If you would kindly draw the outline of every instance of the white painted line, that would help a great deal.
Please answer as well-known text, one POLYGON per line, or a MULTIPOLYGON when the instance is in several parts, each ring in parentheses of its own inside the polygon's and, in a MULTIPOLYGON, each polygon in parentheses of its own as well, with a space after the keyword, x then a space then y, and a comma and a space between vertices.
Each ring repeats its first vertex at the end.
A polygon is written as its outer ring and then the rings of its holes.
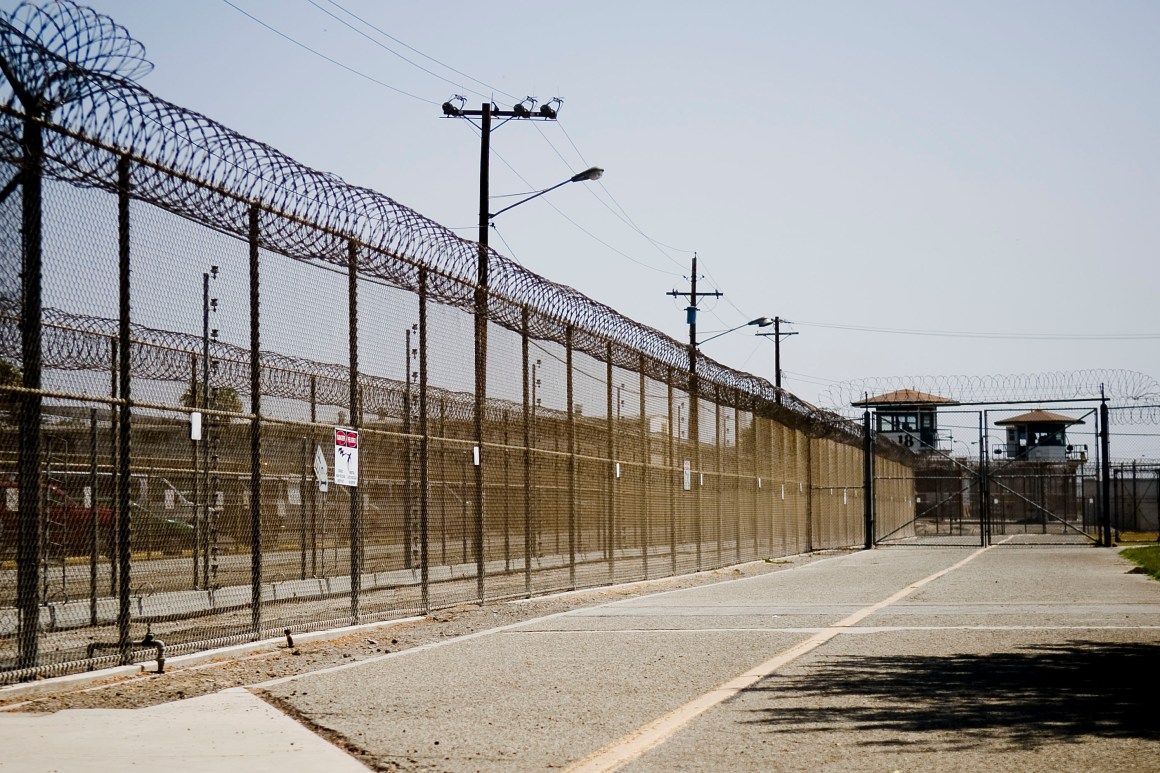
POLYGON ((958 569, 992 548, 987 547, 978 549, 959 562, 906 587, 884 600, 863 608, 772 658, 652 722, 643 726, 581 760, 567 769, 567 773, 605 773, 616 770, 641 756, 674 735, 699 715, 727 700, 772 674, 785 665, 823 645, 867 617, 908 596, 928 584, 958 569))
MULTIPOLYGON (((839 631, 842 635, 851 635, 904 632, 955 631, 1097 631, 1104 630, 1127 631, 1147 631, 1160 630, 1160 625, 1044 625, 1040 626, 1020 625, 1001 626, 997 625, 952 625, 948 626, 859 626, 847 628, 839 631)), ((666 635, 685 633, 691 634, 740 633, 771 633, 813 634, 830 629, 819 627, 788 627, 784 628, 756 627, 749 628, 737 627, 713 628, 655 628, 589 629, 549 628, 506 632, 510 635, 535 634, 549 635, 558 634, 572 635, 583 634, 605 635, 662 633, 666 635)))

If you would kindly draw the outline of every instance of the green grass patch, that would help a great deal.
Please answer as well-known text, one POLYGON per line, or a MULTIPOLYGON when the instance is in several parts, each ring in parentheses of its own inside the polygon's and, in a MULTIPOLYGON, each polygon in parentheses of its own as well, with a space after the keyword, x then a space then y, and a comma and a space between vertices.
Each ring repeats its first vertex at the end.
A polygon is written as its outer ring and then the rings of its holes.
POLYGON ((1160 580, 1160 545, 1128 548, 1121 551, 1122 555, 1137 564, 1147 573, 1155 579, 1160 580))

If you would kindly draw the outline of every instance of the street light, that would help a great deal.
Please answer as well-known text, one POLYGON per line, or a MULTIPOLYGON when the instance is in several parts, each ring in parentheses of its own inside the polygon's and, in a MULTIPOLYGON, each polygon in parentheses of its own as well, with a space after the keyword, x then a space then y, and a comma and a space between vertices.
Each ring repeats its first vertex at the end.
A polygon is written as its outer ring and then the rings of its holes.
POLYGON ((513 208, 570 183, 592 181, 600 179, 604 171, 601 167, 590 167, 590 168, 574 175, 570 178, 548 188, 539 191, 496 212, 488 215, 489 220, 513 208))
POLYGON ((724 331, 715 334, 701 341, 697 342, 698 346, 747 326, 765 327, 775 324, 775 319, 764 317, 760 317, 724 331))

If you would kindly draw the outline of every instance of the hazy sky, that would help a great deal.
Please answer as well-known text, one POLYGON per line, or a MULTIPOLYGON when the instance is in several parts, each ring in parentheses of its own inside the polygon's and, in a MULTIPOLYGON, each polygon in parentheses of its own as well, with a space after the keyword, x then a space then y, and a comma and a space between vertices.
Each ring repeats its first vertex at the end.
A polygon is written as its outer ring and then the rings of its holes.
MULTIPOLYGON (((764 315, 793 319, 800 334, 782 343, 786 387, 812 402, 834 381, 873 376, 1018 373, 1122 367, 1160 377, 1160 312, 1155 301, 1160 269, 1160 3, 1152 2, 585 2, 314 2, 338 16, 349 9, 416 51, 360 26, 368 36, 454 83, 436 78, 341 24, 305 0, 231 0, 235 5, 309 47, 420 100, 341 69, 267 30, 222 0, 89 0, 140 39, 156 68, 142 83, 156 93, 350 182, 374 188, 473 239, 477 214, 479 137, 462 121, 441 118, 440 104, 456 92, 477 109, 486 94, 506 110, 523 95, 565 99, 558 123, 511 122, 493 134, 492 194, 546 188, 593 164, 608 170, 600 182, 566 186, 500 217, 491 244, 537 273, 565 283, 681 340, 687 336, 683 306, 664 292, 686 287, 692 250, 700 256, 703 289, 719 289, 726 297, 703 304, 703 335, 764 315), (1070 339, 916 336, 840 328, 828 325, 987 334, 1068 334, 1070 339), (1150 336, 1131 340, 1082 340, 1092 334, 1150 336)), ((705 354, 773 380, 773 344, 744 329, 705 345, 705 354)))

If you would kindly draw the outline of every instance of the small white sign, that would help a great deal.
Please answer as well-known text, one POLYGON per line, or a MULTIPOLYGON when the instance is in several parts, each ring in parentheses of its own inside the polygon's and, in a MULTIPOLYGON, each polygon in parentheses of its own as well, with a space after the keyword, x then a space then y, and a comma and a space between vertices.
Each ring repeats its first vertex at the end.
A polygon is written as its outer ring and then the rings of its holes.
POLYGON ((335 446, 334 482, 338 485, 358 487, 359 443, 359 432, 353 429, 336 427, 334 432, 335 446))
POLYGON ((85 486, 83 489, 83 503, 85 508, 91 508, 93 503, 92 494, 92 486, 85 486))
POLYGON ((10 512, 16 512, 19 508, 19 489, 14 487, 5 489, 5 499, 6 509, 10 512))
POLYGON ((198 441, 202 440, 202 415, 200 411, 195 411, 190 414, 190 437, 192 441, 198 441))
POLYGON ((781 499, 784 500, 785 498, 785 486, 786 485, 782 484, 780 493, 781 495, 781 499))
POLYGON ((683 490, 687 491, 691 490, 691 460, 683 460, 683 490))
POLYGON ((327 465, 326 459, 320 445, 316 445, 316 449, 314 457, 314 473, 319 492, 326 492, 328 488, 329 469, 327 465))
POLYGON ((175 506, 175 491, 171 488, 166 488, 163 495, 164 501, 164 510, 173 510, 175 506))
POLYGON ((620 463, 616 461, 615 466, 615 476, 618 480, 621 476, 621 472, 620 463))
POLYGON ((480 447, 478 446, 473 446, 473 465, 479 467, 481 462, 480 447))

